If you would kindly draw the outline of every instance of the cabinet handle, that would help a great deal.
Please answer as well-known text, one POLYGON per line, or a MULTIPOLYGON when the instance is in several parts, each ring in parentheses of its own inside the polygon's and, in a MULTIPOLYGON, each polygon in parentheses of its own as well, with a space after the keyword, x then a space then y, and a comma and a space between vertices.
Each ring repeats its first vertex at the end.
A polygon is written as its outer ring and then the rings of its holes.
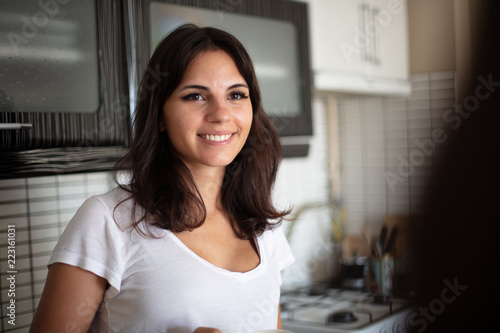
MULTIPOLYGON (((373 58, 372 60, 374 65, 379 65, 381 64, 381 60, 379 54, 379 43, 378 39, 380 38, 381 33, 379 30, 377 33, 376 28, 373 33, 373 58)), ((375 7, 372 11, 372 20, 374 27, 376 24, 376 20, 379 13, 379 9, 375 7)))
POLYGON ((362 9, 363 25, 365 37, 365 61, 369 63, 373 62, 372 50, 372 42, 369 29, 370 19, 370 6, 366 3, 361 4, 362 9))
POLYGON ((28 130, 32 128, 32 124, 26 123, 0 123, 0 130, 28 130))

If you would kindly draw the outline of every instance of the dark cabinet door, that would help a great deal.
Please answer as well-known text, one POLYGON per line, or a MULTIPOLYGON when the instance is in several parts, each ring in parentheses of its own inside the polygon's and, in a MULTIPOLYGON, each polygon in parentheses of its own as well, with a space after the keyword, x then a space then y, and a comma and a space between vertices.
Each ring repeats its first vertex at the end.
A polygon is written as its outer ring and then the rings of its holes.
POLYGON ((0 110, 0 178, 6 178, 86 171, 109 170, 128 143, 130 116, 124 34, 122 0, 90 0, 16 1, 0 0, 0 16, 0 110))

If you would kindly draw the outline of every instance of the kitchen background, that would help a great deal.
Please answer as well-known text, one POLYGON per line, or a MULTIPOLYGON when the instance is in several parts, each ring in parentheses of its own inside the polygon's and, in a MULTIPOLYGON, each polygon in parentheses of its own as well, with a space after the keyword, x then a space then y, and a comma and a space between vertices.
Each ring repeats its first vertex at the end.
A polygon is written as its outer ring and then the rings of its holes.
MULTIPOLYGON (((323 86, 313 88, 314 97, 312 105, 313 135, 307 139, 311 145, 307 157, 287 158, 283 161, 275 189, 275 200, 279 207, 293 206, 295 213, 313 203, 330 203, 343 211, 343 234, 332 235, 327 205, 303 211, 295 221, 283 223, 298 261, 284 273, 284 288, 328 279, 338 273, 335 257, 339 243, 332 240, 334 236, 344 238, 377 234, 383 222, 393 217, 405 221, 418 207, 425 181, 434 163, 438 160, 442 141, 432 140, 436 130, 451 131, 447 116, 457 102, 463 101, 461 81, 467 77, 468 62, 474 45, 470 39, 480 1, 464 0, 408 0, 403 12, 398 14, 407 30, 406 39, 394 43, 393 47, 398 50, 388 57, 408 55, 408 61, 403 65, 411 91, 405 93, 405 86, 378 92, 366 91, 361 93, 350 87, 342 91, 342 87, 330 89, 318 75, 315 80, 323 86)), ((42 290, 47 269, 45 265, 60 234, 69 220, 83 201, 91 195, 101 193, 115 186, 108 171, 65 175, 0 180, 0 218, 1 300, 2 332, 26 332, 42 290), (16 225, 16 327, 7 324, 6 312, 9 286, 7 282, 7 225, 16 225)), ((314 57, 318 45, 313 35, 311 55, 314 74, 321 73, 322 60, 314 57)), ((324 22, 314 16, 319 6, 310 15, 311 33, 315 33, 324 22)), ((331 21, 325 31, 330 33, 336 29, 352 30, 352 23, 343 22, 344 26, 333 26, 337 22, 331 21)), ((393 64, 400 63, 401 59, 382 59, 393 64)), ((384 30, 399 29, 393 27, 390 20, 384 30)), ((311 0, 314 6, 325 2, 311 0)))

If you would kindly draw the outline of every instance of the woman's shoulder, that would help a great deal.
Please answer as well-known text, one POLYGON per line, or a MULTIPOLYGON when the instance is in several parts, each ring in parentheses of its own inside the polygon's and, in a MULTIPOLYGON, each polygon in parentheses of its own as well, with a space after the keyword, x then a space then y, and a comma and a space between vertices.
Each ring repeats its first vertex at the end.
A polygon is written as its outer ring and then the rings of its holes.
POLYGON ((132 194, 128 191, 126 187, 117 186, 104 193, 91 196, 88 200, 93 201, 91 200, 96 200, 101 203, 105 207, 115 208, 118 204, 123 203, 130 207, 133 203, 133 199, 132 194))
POLYGON ((78 220, 81 219, 87 220, 92 219, 95 221, 104 220, 111 220, 120 227, 125 228, 130 224, 131 218, 133 213, 140 214, 140 208, 135 208, 135 202, 130 192, 120 186, 116 186, 107 192, 89 197, 82 205, 79 209, 74 218, 78 220))
POLYGON ((286 243, 287 241, 284 233, 281 224, 274 224, 267 228, 261 235, 257 237, 259 241, 267 246, 273 246, 273 247, 284 242, 286 243))
POLYGON ((268 254, 270 255, 271 259, 280 270, 281 270, 290 265, 295 260, 282 226, 281 224, 277 224, 265 231, 259 238, 259 243, 268 254))

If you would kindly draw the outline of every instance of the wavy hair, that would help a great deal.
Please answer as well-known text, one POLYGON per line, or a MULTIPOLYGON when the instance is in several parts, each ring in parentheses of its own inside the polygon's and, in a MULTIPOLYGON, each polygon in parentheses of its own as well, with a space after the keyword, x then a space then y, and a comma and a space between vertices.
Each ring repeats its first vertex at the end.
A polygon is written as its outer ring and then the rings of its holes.
POLYGON ((135 200, 132 216, 135 217, 138 206, 143 209, 139 218, 134 218, 133 225, 137 230, 139 225, 145 224, 151 236, 151 225, 176 232, 195 229, 204 223, 206 216, 206 209, 191 172, 183 162, 178 158, 166 132, 160 132, 160 119, 162 106, 180 83, 189 64, 202 51, 222 50, 231 56, 248 86, 253 112, 253 118, 248 138, 242 149, 236 157, 226 168, 221 191, 222 205, 238 237, 245 239, 251 239, 280 222, 290 211, 278 211, 272 203, 272 189, 282 157, 282 149, 277 132, 262 107, 260 91, 251 59, 244 47, 235 37, 225 31, 210 27, 199 27, 188 23, 177 28, 161 41, 152 55, 139 87, 138 102, 135 112, 133 135, 129 151, 115 164, 115 182, 119 171, 126 170, 132 175, 130 185, 118 185, 131 194, 130 198, 135 200))

